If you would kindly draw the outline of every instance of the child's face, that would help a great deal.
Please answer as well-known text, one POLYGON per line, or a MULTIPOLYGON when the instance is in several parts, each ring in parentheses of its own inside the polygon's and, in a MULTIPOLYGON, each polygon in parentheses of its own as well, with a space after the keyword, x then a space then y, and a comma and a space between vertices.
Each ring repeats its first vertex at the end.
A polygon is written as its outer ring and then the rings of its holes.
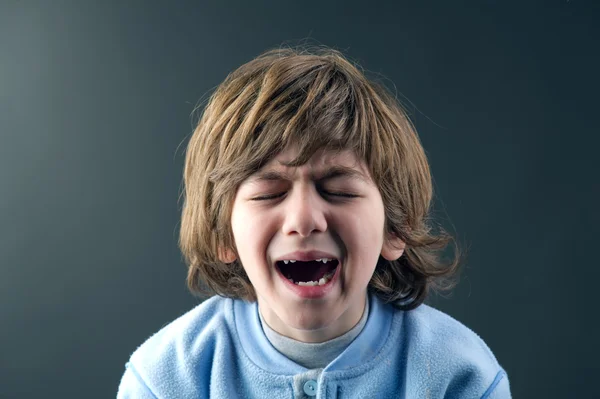
POLYGON ((256 292, 260 311, 269 326, 283 335, 305 342, 321 342, 343 334, 358 322, 364 309, 367 286, 373 273, 380 254, 389 259, 397 259, 402 253, 403 243, 396 238, 387 239, 384 233, 384 206, 378 189, 370 177, 365 165, 348 150, 340 153, 318 152, 306 164, 299 167, 287 167, 281 164, 294 158, 296 150, 292 148, 280 154, 262 169, 242 183, 235 198, 231 221, 234 238, 240 260, 256 292), (322 285, 310 286, 298 285, 284 277, 299 281, 318 281, 322 285), (321 258, 334 259, 325 263, 314 261, 321 258), (296 260, 285 265, 284 261, 296 260))

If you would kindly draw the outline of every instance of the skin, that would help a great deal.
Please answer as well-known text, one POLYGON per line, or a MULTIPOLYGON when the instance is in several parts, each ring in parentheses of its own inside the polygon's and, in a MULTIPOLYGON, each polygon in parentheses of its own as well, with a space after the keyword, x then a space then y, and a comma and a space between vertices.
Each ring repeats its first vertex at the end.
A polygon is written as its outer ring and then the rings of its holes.
MULTIPOLYGON (((344 334, 358 323, 364 311, 368 285, 380 255, 389 260, 399 259, 404 250, 404 243, 395 236, 386 235, 384 231, 384 206, 378 189, 370 177, 365 165, 349 151, 337 152, 318 152, 305 164, 294 168, 280 164, 294 158, 296 150, 292 147, 277 156, 261 170, 242 183, 237 192, 232 211, 231 225, 239 258, 256 292, 259 310, 267 324, 278 333, 301 342, 324 342, 344 334), (277 273, 275 261, 293 251, 324 251, 334 255, 341 263, 340 277, 324 297, 309 299, 300 297, 288 288, 277 273), (348 172, 322 179, 334 168, 348 172)), ((236 259, 232 251, 225 251, 222 260, 228 263, 236 259)))

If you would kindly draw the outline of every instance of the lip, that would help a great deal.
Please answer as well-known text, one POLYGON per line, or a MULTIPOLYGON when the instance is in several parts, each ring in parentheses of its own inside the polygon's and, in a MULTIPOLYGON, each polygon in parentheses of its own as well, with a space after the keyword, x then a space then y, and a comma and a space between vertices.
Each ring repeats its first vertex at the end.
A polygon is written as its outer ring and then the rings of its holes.
MULTIPOLYGON (((330 281, 323 285, 311 286, 303 286, 297 285, 290 281, 283 275, 277 266, 276 269, 278 275, 286 287, 299 297, 303 299, 317 299, 325 297, 334 287, 337 283, 342 267, 342 262, 337 258, 335 258, 338 262, 335 272, 330 281)), ((320 257, 334 258, 332 255, 323 255, 320 257)), ((281 258, 284 259, 296 259, 294 258, 281 258)), ((312 260, 316 258, 310 258, 306 260, 312 260)), ((299 261, 303 259, 295 258, 299 261)))
POLYGON ((338 260, 338 263, 340 258, 330 253, 316 250, 312 250, 308 251, 297 251, 286 254, 277 258, 274 262, 286 260, 309 261, 325 258, 338 260))

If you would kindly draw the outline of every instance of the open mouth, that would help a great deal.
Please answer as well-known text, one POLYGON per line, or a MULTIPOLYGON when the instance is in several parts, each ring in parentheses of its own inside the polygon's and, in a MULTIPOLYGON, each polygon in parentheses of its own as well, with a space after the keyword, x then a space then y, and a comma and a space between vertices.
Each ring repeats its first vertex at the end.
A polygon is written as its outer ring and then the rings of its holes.
POLYGON ((300 261, 296 260, 282 261, 277 261, 276 264, 282 275, 295 284, 301 286, 313 286, 324 285, 328 283, 334 275, 339 263, 337 259, 330 259, 325 258, 309 261, 300 261))

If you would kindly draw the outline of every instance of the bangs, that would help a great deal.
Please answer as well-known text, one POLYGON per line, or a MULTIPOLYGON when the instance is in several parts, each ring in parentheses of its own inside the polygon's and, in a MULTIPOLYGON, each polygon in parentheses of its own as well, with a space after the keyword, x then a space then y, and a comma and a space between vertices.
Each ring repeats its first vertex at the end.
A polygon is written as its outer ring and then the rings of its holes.
MULTIPOLYGON (((338 66, 335 62, 321 59, 317 65, 312 59, 304 65, 296 63, 293 68, 286 68, 285 62, 272 65, 266 71, 255 91, 249 97, 244 115, 235 134, 227 134, 231 141, 223 143, 227 146, 211 175, 211 181, 218 181, 226 177, 239 176, 238 184, 257 171, 281 152, 293 145, 297 148, 297 156, 285 165, 294 167, 304 164, 319 150, 337 151, 350 150, 360 159, 365 160, 372 173, 371 152, 374 146, 379 148, 377 131, 381 127, 375 120, 377 115, 367 88, 360 81, 338 66)), ((230 107, 240 106, 235 100, 230 107)), ((225 116, 233 112, 223 112, 225 116)))

